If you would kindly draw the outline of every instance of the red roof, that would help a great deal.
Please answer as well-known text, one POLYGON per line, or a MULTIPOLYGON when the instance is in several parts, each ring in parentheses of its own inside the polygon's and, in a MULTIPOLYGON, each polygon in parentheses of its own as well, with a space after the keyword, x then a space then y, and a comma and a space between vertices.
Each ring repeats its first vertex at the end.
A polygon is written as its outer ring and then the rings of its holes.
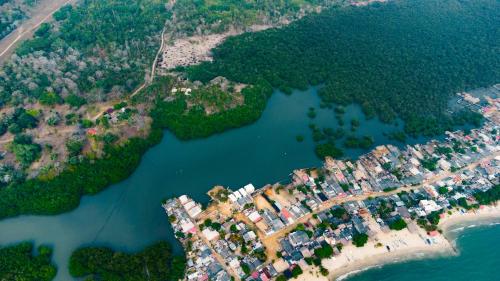
POLYGON ((281 211, 284 217, 288 219, 292 217, 292 216, 286 209, 282 209, 282 211, 281 211))
POLYGON ((87 132, 89 135, 96 135, 97 133, 96 129, 92 128, 90 129, 88 129, 87 132))
POLYGON ((430 233, 429 231, 429 236, 434 237, 439 235, 439 232, 437 231, 431 231, 430 233))

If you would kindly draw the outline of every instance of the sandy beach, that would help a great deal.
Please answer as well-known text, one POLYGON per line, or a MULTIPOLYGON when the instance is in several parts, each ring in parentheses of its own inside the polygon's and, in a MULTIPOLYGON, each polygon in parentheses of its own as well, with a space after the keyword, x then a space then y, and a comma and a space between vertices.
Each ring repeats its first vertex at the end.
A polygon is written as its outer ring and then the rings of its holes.
POLYGON ((322 276, 319 272, 318 268, 312 266, 304 269, 304 274, 300 275, 297 279, 301 281, 320 280, 324 281, 331 280, 342 280, 352 275, 372 268, 381 266, 385 264, 417 259, 421 259, 443 255, 457 255, 453 242, 447 238, 449 230, 454 226, 463 224, 468 225, 485 221, 500 220, 500 206, 484 206, 481 209, 465 213, 455 212, 451 215, 447 214, 441 220, 439 228, 443 230, 444 235, 439 235, 432 237, 419 227, 410 227, 412 231, 406 229, 399 231, 384 232, 376 229, 376 233, 364 247, 358 248, 353 245, 346 245, 342 250, 342 254, 323 261, 322 265, 329 270, 329 276, 322 276), (389 246, 391 250, 389 252, 386 246, 389 246), (429 245, 427 238, 431 242, 429 245))
POLYGON ((469 225, 473 223, 498 219, 500 222, 500 205, 495 206, 481 206, 481 208, 477 210, 465 213, 455 212, 451 215, 447 214, 445 218, 441 219, 439 226, 446 234, 450 228, 454 227, 454 226, 463 224, 465 225, 469 225))

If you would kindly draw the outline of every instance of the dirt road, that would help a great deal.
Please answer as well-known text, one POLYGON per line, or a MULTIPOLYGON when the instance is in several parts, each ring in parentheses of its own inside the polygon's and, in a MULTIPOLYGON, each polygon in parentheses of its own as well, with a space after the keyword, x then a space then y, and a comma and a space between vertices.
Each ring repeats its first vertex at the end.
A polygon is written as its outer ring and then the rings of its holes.
POLYGON ((7 36, 0 40, 0 64, 4 63, 8 57, 12 54, 16 46, 21 42, 31 37, 33 33, 41 24, 46 22, 52 19, 52 15, 61 7, 67 4, 71 4, 77 1, 75 0, 42 0, 38 5, 31 13, 31 17, 22 23, 17 29, 13 31, 7 36))
MULTIPOLYGON (((412 189, 417 189, 423 186, 431 184, 444 179, 454 174, 457 174, 465 170, 473 169, 483 161, 488 161, 500 155, 500 152, 496 152, 486 157, 479 159, 476 161, 467 165, 454 173, 448 172, 441 173, 433 177, 426 180, 421 184, 416 186, 404 186, 390 192, 376 193, 340 198, 334 198, 325 202, 316 210, 300 218, 295 222, 272 234, 266 235, 260 231, 257 232, 262 242, 267 248, 272 249, 277 248, 279 244, 279 240, 285 235, 294 229, 295 229, 298 224, 307 222, 313 215, 329 209, 336 205, 338 205, 350 201, 359 201, 367 199, 368 197, 387 196, 392 194, 396 194, 402 191, 409 191, 412 189)), ((275 254, 272 251, 270 255, 275 254)))

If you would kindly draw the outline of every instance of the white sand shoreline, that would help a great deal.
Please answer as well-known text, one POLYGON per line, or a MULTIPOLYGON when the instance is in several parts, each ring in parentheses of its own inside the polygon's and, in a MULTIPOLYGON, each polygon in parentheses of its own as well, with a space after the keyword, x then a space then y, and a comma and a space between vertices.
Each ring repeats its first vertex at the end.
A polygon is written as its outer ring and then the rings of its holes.
POLYGON ((318 268, 312 267, 304 268, 304 273, 296 279, 301 281, 322 280, 320 281, 337 280, 343 280, 351 276, 370 269, 383 266, 388 264, 435 257, 457 255, 459 254, 455 248, 454 240, 450 238, 450 231, 455 232, 471 226, 469 225, 477 226, 500 222, 500 206, 485 206, 479 210, 463 213, 455 212, 451 215, 447 214, 441 220, 439 228, 443 230, 443 234, 433 237, 428 236, 422 229, 418 228, 418 231, 411 233, 406 229, 398 232, 394 231, 387 233, 378 233, 375 241, 369 241, 363 248, 357 248, 352 245, 344 247, 341 254, 337 256, 322 262, 323 266, 330 271, 328 276, 322 276, 319 272, 318 268), (377 242, 383 243, 383 247, 374 247, 377 242), (426 239, 432 239, 432 245, 426 244, 426 239), (390 245, 392 251, 387 251, 385 245, 390 245), (463 224, 463 227, 455 228, 455 226, 463 224))

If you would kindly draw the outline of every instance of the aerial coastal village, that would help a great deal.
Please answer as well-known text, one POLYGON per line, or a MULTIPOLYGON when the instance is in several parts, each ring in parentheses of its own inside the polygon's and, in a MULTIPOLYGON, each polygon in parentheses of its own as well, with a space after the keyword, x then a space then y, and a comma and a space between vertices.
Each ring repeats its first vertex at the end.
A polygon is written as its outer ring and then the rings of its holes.
POLYGON ((0 247, 0 280, 47 281, 87 280, 240 281, 422 280, 429 281, 454 280, 499 281, 500 195, 500 58, 498 34, 500 0, 4 0, 0 0, 0 247))
POLYGON ((210 280, 227 281, 231 280, 282 281, 294 278, 306 280, 334 277, 382 261, 419 253, 454 253, 454 245, 442 234, 447 225, 458 221, 498 216, 500 212, 492 194, 498 193, 500 166, 500 84, 488 88, 458 94, 455 102, 481 113, 485 118, 482 128, 466 131, 448 132, 446 138, 412 146, 408 145, 403 149, 391 145, 379 146, 355 161, 326 158, 323 167, 294 170, 289 183, 269 185, 259 189, 250 184, 235 190, 218 186, 208 193, 212 199, 206 208, 185 195, 164 201, 163 206, 177 238, 183 245, 187 258, 186 280, 210 280))

